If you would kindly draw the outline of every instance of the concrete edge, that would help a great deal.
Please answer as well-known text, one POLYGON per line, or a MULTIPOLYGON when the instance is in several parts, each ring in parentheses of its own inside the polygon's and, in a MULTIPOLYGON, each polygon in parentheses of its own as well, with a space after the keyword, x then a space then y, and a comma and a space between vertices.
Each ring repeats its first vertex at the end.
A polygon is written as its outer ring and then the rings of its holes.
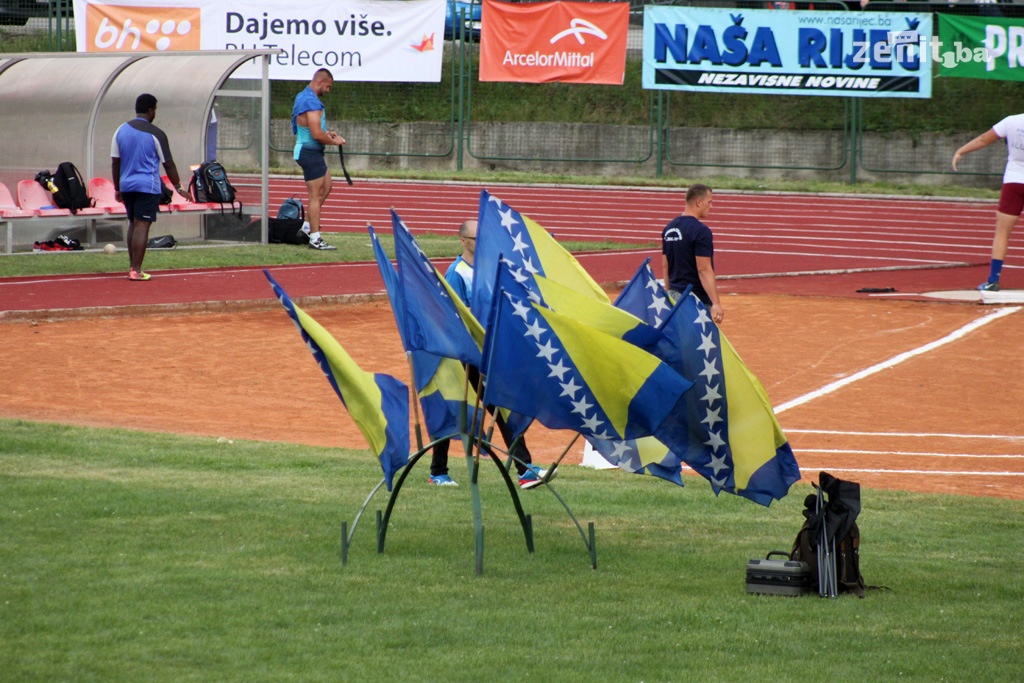
MULTIPOLYGON (((209 301, 167 304, 146 304, 58 309, 0 311, 0 323, 16 323, 61 322, 82 319, 182 315, 189 315, 207 313, 214 314, 271 310, 279 307, 278 300, 270 299, 225 301, 209 301)), ((342 295, 326 295, 294 298, 293 302, 306 309, 313 309, 328 305, 369 302, 385 298, 387 294, 346 294, 342 295)))

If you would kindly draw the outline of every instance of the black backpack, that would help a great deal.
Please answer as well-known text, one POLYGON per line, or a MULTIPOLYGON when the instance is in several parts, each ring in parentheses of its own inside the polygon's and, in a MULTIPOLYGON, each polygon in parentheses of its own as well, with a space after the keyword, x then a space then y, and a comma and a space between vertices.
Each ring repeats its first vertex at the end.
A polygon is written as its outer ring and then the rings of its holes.
POLYGON ((205 162, 194 170, 189 189, 194 202, 209 202, 230 203, 235 200, 235 190, 229 181, 225 170, 219 162, 215 160, 205 162))
POLYGON ((68 209, 74 214, 80 209, 92 207, 93 203, 88 195, 84 181, 76 166, 71 162, 62 162, 58 167, 56 173, 51 175, 48 170, 39 172, 35 178, 42 186, 52 193, 54 205, 60 208, 68 209))
MULTIPOLYGON (((190 183, 189 190, 194 202, 207 203, 214 202, 224 204, 229 204, 235 201, 235 188, 231 185, 224 167, 215 160, 202 163, 193 173, 190 183)), ((239 215, 241 215, 241 206, 239 206, 239 215)))
POLYGON ((820 596, 827 597, 850 591, 863 599, 865 583, 859 567, 860 534, 856 521, 861 508, 859 483, 837 479, 826 472, 821 472, 814 493, 805 498, 803 514, 806 520, 799 531, 790 554, 792 560, 805 562, 810 568, 812 585, 817 585, 820 596))
POLYGON ((272 243, 305 245, 309 244, 309 235, 301 229, 305 220, 305 211, 302 201, 293 196, 284 201, 278 210, 277 217, 268 219, 268 241, 272 243))
MULTIPOLYGON (((836 586, 839 593, 852 593, 863 598, 865 593, 865 582, 859 567, 859 555, 860 537, 858 525, 854 522, 845 536, 836 542, 834 559, 836 575, 836 586)), ((812 586, 819 586, 819 545, 809 522, 805 522, 795 539, 790 558, 795 561, 806 562, 810 569, 810 582, 812 586)))

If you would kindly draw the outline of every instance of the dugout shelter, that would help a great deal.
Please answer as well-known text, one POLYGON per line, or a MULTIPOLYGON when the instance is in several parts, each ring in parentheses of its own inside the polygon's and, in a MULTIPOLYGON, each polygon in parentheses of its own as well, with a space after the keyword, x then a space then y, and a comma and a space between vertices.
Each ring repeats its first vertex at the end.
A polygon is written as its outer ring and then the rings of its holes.
MULTIPOLYGON (((261 131, 264 150, 269 137, 270 109, 268 66, 279 50, 235 50, 229 51, 0 54, 0 180, 13 192, 19 181, 33 178, 40 169, 54 170, 63 161, 75 162, 86 182, 95 177, 111 177, 110 147, 112 135, 120 124, 134 117, 135 100, 139 94, 150 92, 159 100, 155 124, 167 133, 177 168, 185 185, 190 177, 189 166, 206 161, 211 114, 218 98, 246 98, 259 105, 246 108, 261 120, 252 122, 252 129, 261 131), (246 78, 231 78, 244 65, 246 78)), ((261 240, 267 242, 268 158, 262 153, 258 180, 238 190, 246 197, 246 211, 262 217, 261 240)), ((17 220, 26 227, 26 233, 38 234, 51 219, 30 218, 17 220)), ((14 232, 9 221, 5 232, 6 251, 11 251, 14 232)))

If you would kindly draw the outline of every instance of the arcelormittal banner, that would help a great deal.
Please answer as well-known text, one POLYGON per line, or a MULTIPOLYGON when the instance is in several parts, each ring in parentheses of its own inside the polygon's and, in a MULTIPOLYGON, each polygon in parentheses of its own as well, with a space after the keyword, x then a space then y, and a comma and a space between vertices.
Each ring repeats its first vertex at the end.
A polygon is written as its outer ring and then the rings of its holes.
MULTIPOLYGON (((441 76, 445 0, 308 0, 302 3, 291 0, 118 0, 74 0, 76 41, 78 52, 115 52, 280 49, 283 53, 270 59, 269 74, 272 80, 308 80, 319 67, 330 69, 336 81, 413 82, 439 82, 441 76)), ((243 66, 232 75, 241 78, 260 78, 260 68, 243 66)))
POLYGON ((492 0, 483 0, 481 26, 479 81, 540 82, 567 82, 622 85, 624 76, 629 14, 629 4, 625 2, 609 3, 587 2, 550 2, 514 4, 492 0))

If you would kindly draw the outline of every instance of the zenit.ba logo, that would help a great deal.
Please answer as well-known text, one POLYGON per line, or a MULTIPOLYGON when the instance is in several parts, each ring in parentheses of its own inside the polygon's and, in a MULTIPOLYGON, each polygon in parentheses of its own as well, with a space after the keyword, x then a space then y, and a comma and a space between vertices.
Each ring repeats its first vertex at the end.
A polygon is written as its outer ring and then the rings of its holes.
POLYGON ((100 5, 88 3, 86 13, 87 52, 109 52, 191 50, 200 50, 201 18, 200 8, 172 7, 140 7, 113 5, 100 5))

